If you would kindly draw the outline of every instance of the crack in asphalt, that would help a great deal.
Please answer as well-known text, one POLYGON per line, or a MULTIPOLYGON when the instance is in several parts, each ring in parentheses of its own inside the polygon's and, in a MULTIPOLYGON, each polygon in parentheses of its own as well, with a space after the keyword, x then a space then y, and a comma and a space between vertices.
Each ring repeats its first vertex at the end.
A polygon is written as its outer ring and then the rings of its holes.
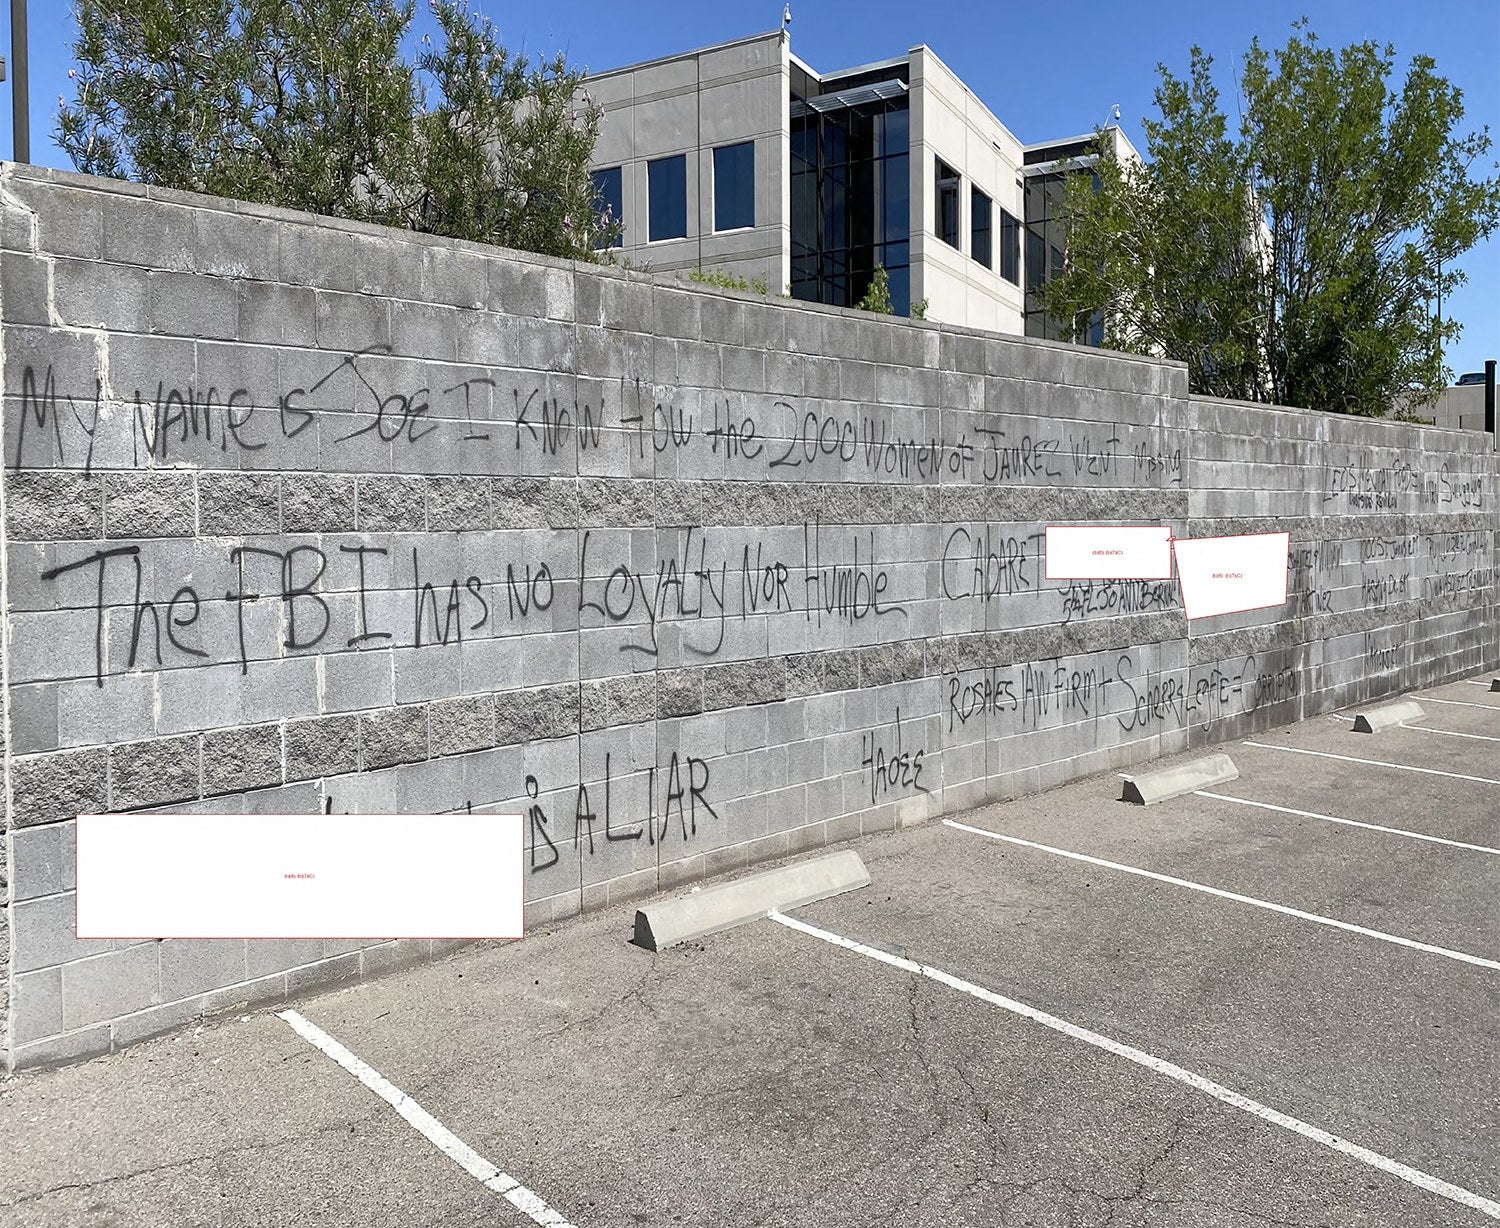
POLYGON ((62 1192, 85 1191, 171 1170, 185 1168, 208 1161, 214 1161, 235 1154, 268 1151, 294 1144, 303 1143, 327 1134, 347 1131, 356 1126, 373 1122, 390 1113, 389 1107, 382 1102, 381 1106, 370 1113, 273 1140, 233 1145, 213 1152, 196 1155, 128 1172, 82 1182, 61 1183, 8 1202, 0 1203, 0 1210, 16 1208, 62 1192))

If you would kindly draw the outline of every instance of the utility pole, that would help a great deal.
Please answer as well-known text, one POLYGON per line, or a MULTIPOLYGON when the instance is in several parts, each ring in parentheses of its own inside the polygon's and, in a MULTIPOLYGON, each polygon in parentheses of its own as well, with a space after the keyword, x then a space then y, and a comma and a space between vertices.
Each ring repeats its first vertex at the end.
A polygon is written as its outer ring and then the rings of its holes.
POLYGON ((13 65, 13 81, 12 85, 14 146, 13 159, 19 163, 30 163, 29 138, 29 83, 27 41, 27 11, 26 0, 11 0, 11 57, 13 65))

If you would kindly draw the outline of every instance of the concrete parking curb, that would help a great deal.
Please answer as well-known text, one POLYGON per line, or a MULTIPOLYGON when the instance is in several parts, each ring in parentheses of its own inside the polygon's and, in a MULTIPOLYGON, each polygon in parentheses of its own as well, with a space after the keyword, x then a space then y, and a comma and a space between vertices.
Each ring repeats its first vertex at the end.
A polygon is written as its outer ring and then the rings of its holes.
POLYGON ((1353 732, 1372 733, 1407 722, 1425 719, 1425 713, 1419 704, 1408 699, 1357 713, 1354 719, 1353 732))
POLYGON ((1226 753, 1216 753, 1200 759, 1147 774, 1126 779, 1121 796, 1122 801, 1145 805, 1153 804, 1192 792, 1206 786, 1225 783, 1238 778, 1239 773, 1226 753))
POLYGON ((1500 691, 1500 677, 1496 677, 1491 680, 1490 691, 1495 692, 1500 691))
POLYGON ((637 910, 632 942, 647 949, 656 951, 765 917, 770 911, 794 908, 868 885, 871 880, 858 853, 845 850, 699 890, 690 895, 637 910))

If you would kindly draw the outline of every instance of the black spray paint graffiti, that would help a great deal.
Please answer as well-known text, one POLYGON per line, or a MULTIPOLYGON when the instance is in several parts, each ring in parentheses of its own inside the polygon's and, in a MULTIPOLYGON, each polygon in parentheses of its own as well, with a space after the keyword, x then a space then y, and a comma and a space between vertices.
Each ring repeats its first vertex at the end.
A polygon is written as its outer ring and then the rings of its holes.
POLYGON ((1339 499, 1346 509, 1360 511, 1394 511, 1400 508, 1403 497, 1409 497, 1414 505, 1422 507, 1456 506, 1457 509, 1476 510, 1484 507, 1484 478, 1477 472, 1463 474, 1456 471, 1451 461, 1444 461, 1436 474, 1424 474, 1403 459, 1384 467, 1358 466, 1332 466, 1328 468, 1322 500, 1324 505, 1339 499))
POLYGON ((1160 725, 1180 727, 1201 716, 1204 727, 1236 706, 1244 711, 1294 698, 1299 692, 1299 676, 1295 668, 1260 669, 1254 656, 1246 657, 1235 674, 1217 666, 1188 685, 1172 672, 1139 674, 1131 653, 1120 653, 1110 669, 1107 665, 1055 658, 1011 667, 995 667, 945 676, 946 722, 949 733, 964 729, 973 720, 988 717, 1028 730, 1113 715, 1123 733, 1160 725))
POLYGON ((1064 626, 1074 620, 1096 614, 1130 614, 1179 608, 1177 580, 1088 580, 1069 582, 1063 592, 1062 613, 1064 626))
MULTIPOLYGON (((684 843, 697 836, 700 809, 708 819, 720 817, 706 795, 710 780, 709 763, 695 756, 681 756, 674 750, 665 766, 648 765, 642 790, 644 794, 633 807, 627 798, 626 812, 644 816, 617 825, 611 755, 606 752, 604 778, 591 800, 588 785, 579 782, 576 787, 572 818, 572 847, 577 854, 596 855, 596 834, 607 844, 646 839, 649 845, 665 844, 675 815, 684 843), (602 811, 597 806, 602 791, 602 811)), ((561 856, 551 823, 539 801, 540 783, 534 774, 525 776, 526 795, 532 800, 528 810, 531 873, 541 872, 557 864, 561 856)))
POLYGON ((929 793, 929 787, 922 782, 925 748, 912 746, 906 741, 902 726, 901 711, 898 705, 891 727, 893 733, 887 737, 877 730, 861 734, 861 766, 869 772, 871 805, 892 794, 904 794, 912 792, 929 793))
MULTIPOLYGON (((901 431, 895 411, 844 412, 780 399, 743 411, 715 401, 712 426, 704 427, 682 408, 649 393, 640 377, 621 378, 613 407, 602 390, 597 402, 546 396, 542 386, 502 388, 493 377, 474 377, 443 387, 380 384, 394 348, 378 344, 330 357, 329 366, 302 385, 253 389, 242 385, 172 384, 160 377, 153 389, 118 390, 129 413, 123 416, 130 437, 111 440, 112 458, 126 445, 136 469, 216 451, 230 456, 260 452, 277 440, 308 438, 335 449, 365 437, 402 450, 434 446, 453 436, 462 450, 494 450, 507 440, 512 453, 553 457, 572 447, 582 452, 603 448, 610 417, 638 458, 694 448, 769 472, 828 462, 852 480, 1050 484, 1086 475, 1153 485, 1183 481, 1180 449, 1156 453, 1145 443, 1126 453, 1116 433, 1014 433, 996 425, 975 426, 973 433, 915 435, 901 431), (509 429, 492 416, 509 403, 509 429)), ((40 377, 34 365, 24 367, 15 450, 8 463, 19 471, 32 462, 93 470, 101 431, 118 416, 105 413, 105 384, 97 375, 89 393, 59 392, 56 372, 50 363, 40 377), (35 448, 36 433, 51 437, 45 453, 35 448), (65 437, 61 403, 72 420, 65 437), (75 443, 74 425, 85 441, 75 443)))
POLYGON ((799 612, 812 625, 849 624, 907 613, 890 595, 890 570, 874 563, 874 531, 837 533, 815 521, 802 526, 802 557, 790 560, 769 557, 763 543, 710 555, 708 536, 697 526, 682 531, 678 550, 647 573, 622 563, 599 575, 594 531, 581 536, 576 574, 567 559, 496 559, 490 575, 432 575, 418 546, 409 547, 410 573, 389 582, 409 595, 410 617, 392 624, 393 611, 371 584, 378 564, 393 560, 389 548, 365 542, 328 550, 308 544, 276 549, 240 545, 225 551, 232 586, 211 592, 202 581, 182 584, 169 596, 148 593, 139 545, 102 548, 41 573, 48 583, 80 571, 92 578, 96 683, 112 672, 236 661, 246 673, 252 660, 311 651, 382 645, 413 647, 447 646, 506 633, 515 625, 542 619, 546 628, 563 587, 558 574, 582 576, 572 584, 580 626, 625 626, 630 632, 618 651, 655 658, 662 624, 707 628, 700 642, 683 638, 685 652, 711 658, 723 649, 728 619, 799 612), (111 667, 107 633, 122 579, 130 595, 122 607, 130 628, 124 663, 111 667), (341 592, 354 595, 352 606, 339 624, 332 599, 341 592), (254 608, 277 605, 276 619, 252 618, 254 608), (218 616, 221 602, 230 612, 229 626, 218 616))
POLYGON ((996 533, 988 524, 980 531, 959 526, 949 533, 942 555, 941 580, 943 598, 952 601, 971 600, 985 602, 1025 590, 1030 592, 1040 579, 1039 564, 1044 533, 1039 532, 1023 537, 996 533))

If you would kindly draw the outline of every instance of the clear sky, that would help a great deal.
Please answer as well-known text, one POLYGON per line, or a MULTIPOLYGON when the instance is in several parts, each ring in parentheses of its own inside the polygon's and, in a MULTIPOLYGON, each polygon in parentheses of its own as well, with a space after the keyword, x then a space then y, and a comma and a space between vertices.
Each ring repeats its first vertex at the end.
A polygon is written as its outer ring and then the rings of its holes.
MULTIPOLYGON (((1192 44, 1213 55, 1222 105, 1232 119, 1237 116, 1235 75, 1253 36, 1272 49, 1284 43, 1295 18, 1306 15, 1323 44, 1339 47, 1368 38, 1395 45, 1397 86, 1413 54, 1428 54, 1465 96, 1464 132, 1486 126, 1500 138, 1500 0, 1259 0, 1255 4, 1220 0, 1072 0, 1024 5, 957 0, 935 5, 917 0, 792 0, 792 46, 795 54, 821 72, 899 55, 918 42, 929 45, 1023 143, 1086 132, 1103 123, 1118 103, 1127 136, 1144 151, 1141 119, 1152 114, 1158 62, 1184 77, 1192 44)), ((496 20, 505 44, 534 56, 564 51, 571 61, 594 72, 776 28, 781 24, 782 0, 706 3, 659 0, 554 0, 540 5, 474 0, 496 20)), ((64 0, 30 0, 32 161, 57 167, 71 165, 51 139, 59 94, 73 96, 67 77, 73 26, 64 0)), ((1482 369, 1484 358, 1500 358, 1500 237, 1493 237, 1461 261, 1469 281, 1444 304, 1444 314, 1462 321, 1465 332, 1446 358, 1455 374, 1482 369)), ((13 156, 10 81, 0 87, 0 153, 13 156)), ((414 36, 432 28, 425 4, 419 4, 414 36)), ((9 55, 9 6, 0 6, 0 26, 9 55)), ((1487 160, 1489 174, 1500 155, 1493 148, 1487 160)))

